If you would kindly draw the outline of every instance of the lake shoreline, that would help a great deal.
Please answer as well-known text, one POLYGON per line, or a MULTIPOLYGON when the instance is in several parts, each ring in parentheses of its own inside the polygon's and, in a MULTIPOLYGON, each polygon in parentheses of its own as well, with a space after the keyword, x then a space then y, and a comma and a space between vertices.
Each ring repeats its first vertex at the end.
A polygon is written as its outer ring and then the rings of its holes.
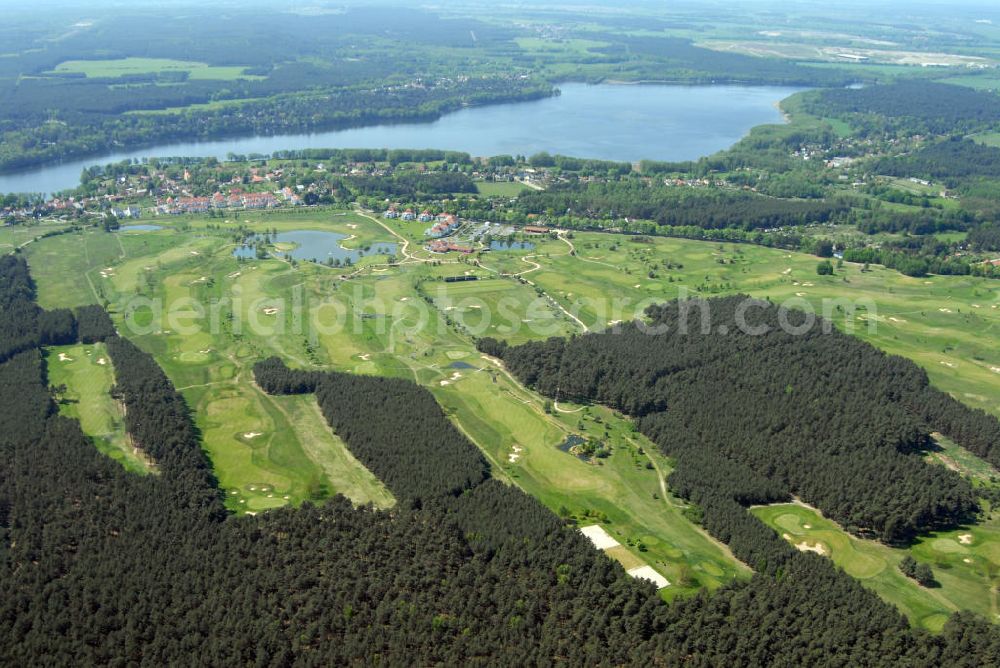
POLYGON ((589 84, 571 82, 559 85, 553 95, 533 100, 469 106, 424 121, 371 124, 318 132, 234 137, 211 141, 175 142, 60 162, 44 167, 0 175, 0 192, 52 194, 79 186, 82 169, 130 160, 213 157, 223 162, 230 156, 269 156, 279 151, 333 148, 443 149, 467 153, 474 156, 529 155, 542 152, 594 159, 634 163, 643 160, 691 161, 730 148, 757 126, 785 121, 776 104, 801 88, 766 86, 645 84, 641 82, 589 84))

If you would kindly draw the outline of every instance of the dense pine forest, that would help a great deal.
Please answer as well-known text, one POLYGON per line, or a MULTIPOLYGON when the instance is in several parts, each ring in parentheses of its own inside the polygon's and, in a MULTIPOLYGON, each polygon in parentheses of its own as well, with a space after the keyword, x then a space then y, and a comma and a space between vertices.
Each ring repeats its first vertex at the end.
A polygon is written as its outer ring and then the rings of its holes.
MULTIPOLYGON (((648 310, 650 322, 624 325, 606 333, 527 344, 512 349, 490 338, 480 341, 480 350, 501 357, 522 382, 553 398, 606 404, 637 418, 640 429, 680 463, 670 480, 672 489, 704 507, 709 528, 718 522, 751 523, 739 507, 788 500, 794 495, 812 504, 856 534, 876 536, 889 543, 906 542, 921 532, 955 526, 978 511, 972 487, 956 473, 924 463, 918 455, 930 446, 928 432, 941 431, 992 463, 1000 463, 1000 421, 965 406, 930 386, 925 373, 910 361, 885 354, 866 343, 832 329, 829 322, 738 295, 724 299, 680 301, 648 310), (666 331, 651 335, 649 327, 666 331)), ((755 549, 739 550, 725 526, 713 530, 751 565, 762 563, 755 549)))
POLYGON ((872 130, 899 129, 906 128, 911 131, 944 135, 973 131, 1000 120, 1000 109, 996 104, 996 97, 993 93, 955 85, 918 80, 902 80, 894 83, 855 89, 842 88, 825 90, 811 97, 807 107, 811 113, 821 116, 849 117, 854 125, 872 130))
MULTIPOLYGON (((8 319, 34 307, 34 289, 22 259, 3 259, 0 289, 5 350, 20 349, 0 363, 0 384, 9 391, 0 407, 0 662, 6 665, 143 665, 190 664, 286 666, 381 662, 390 664, 751 665, 991 665, 1000 658, 1000 634, 984 620, 959 613, 937 637, 911 630, 898 612, 817 555, 800 554, 770 534, 775 560, 749 580, 669 605, 660 602, 651 585, 634 580, 531 497, 492 479, 476 447, 457 432, 426 391, 405 382, 293 371, 274 359, 256 368, 260 384, 273 392, 315 392, 325 415, 351 449, 406 502, 389 511, 353 507, 344 497, 256 516, 228 517, 184 401, 148 354, 117 335, 93 308, 75 313, 78 337, 105 341, 114 362, 116 385, 134 441, 157 461, 157 474, 132 475, 95 449, 76 421, 58 416, 46 379, 46 362, 38 333, 10 329, 8 319), (400 474, 407 466, 418 466, 411 482, 400 474), (422 467, 412 462, 413 452, 428 460, 422 467), (399 414, 382 423, 387 408, 399 414)), ((898 416, 858 448, 865 453, 885 436, 899 437, 899 447, 920 442, 918 426, 898 416)), ((928 499, 954 513, 966 500, 963 487, 944 477, 928 499)), ((778 484, 758 475, 766 494, 780 493, 778 484)), ((801 377, 795 387, 808 396, 810 383, 801 377)), ((650 409, 671 395, 659 391, 650 409)), ((527 351, 511 349, 510 362, 527 351)), ((830 426, 838 434, 846 418, 830 426)))

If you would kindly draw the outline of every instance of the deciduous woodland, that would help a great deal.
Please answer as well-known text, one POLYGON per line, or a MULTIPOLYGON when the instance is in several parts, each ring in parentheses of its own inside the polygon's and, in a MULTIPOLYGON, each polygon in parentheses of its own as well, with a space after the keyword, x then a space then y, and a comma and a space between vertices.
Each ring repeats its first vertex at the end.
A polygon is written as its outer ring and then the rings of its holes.
MULTIPOLYGON (((365 459, 399 497, 412 499, 390 511, 354 507, 344 498, 241 518, 227 515, 183 401, 147 353, 114 335, 93 310, 77 315, 78 331, 107 340, 133 440, 158 462, 158 475, 133 476, 94 448, 75 421, 57 415, 46 381, 46 363, 36 332, 4 329, 4 349, 14 351, 0 366, 0 384, 9 390, 0 408, 0 661, 6 665, 187 664, 194 655, 207 664, 308 665, 372 662, 395 664, 470 663, 604 665, 992 665, 1000 654, 1000 636, 991 624, 965 613, 956 614, 938 637, 912 631, 898 612, 817 555, 798 553, 771 535, 774 557, 753 578, 667 606, 656 597, 652 586, 631 578, 532 498, 490 478, 477 449, 454 429, 426 391, 399 381, 296 372, 273 360, 257 368, 260 383, 274 392, 315 392, 326 416, 359 458, 365 459), (408 431, 409 439, 383 433, 371 397, 381 382, 393 382, 393 430, 408 431), (429 459, 412 482, 394 476, 414 451, 429 459)), ((1 319, 35 308, 33 289, 22 259, 6 257, 0 266, 11 279, 0 283, 1 319)), ((933 491, 930 517, 943 522, 964 503, 963 488, 945 476, 933 491)), ((857 447, 864 457, 886 436, 918 438, 919 428, 899 415, 857 447)), ((722 484, 710 503, 729 504, 753 532, 752 521, 722 484)), ((875 417, 858 401, 848 405, 866 426, 875 417)), ((753 476, 765 490, 781 491, 778 481, 753 476)), ((526 359, 533 349, 512 349, 504 357, 526 359)), ((795 388, 809 396, 811 379, 800 378, 795 388)), ((745 370, 733 366, 730 381, 738 385, 745 370)), ((644 430, 656 424, 652 412, 640 421, 644 430)), ((761 382, 748 372, 747 385, 761 382)), ((720 515, 706 506, 706 518, 720 515)))

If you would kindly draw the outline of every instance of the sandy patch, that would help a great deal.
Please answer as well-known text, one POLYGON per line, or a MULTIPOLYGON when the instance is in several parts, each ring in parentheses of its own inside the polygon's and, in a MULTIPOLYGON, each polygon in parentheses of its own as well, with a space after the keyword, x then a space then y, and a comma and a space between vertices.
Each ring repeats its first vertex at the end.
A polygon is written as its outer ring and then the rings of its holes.
POLYGON ((107 360, 104 358, 100 358, 95 362, 99 365, 103 366, 107 364, 107 360))
POLYGON ((796 295, 798 297, 805 297, 807 293, 803 292, 797 292, 796 295))
POLYGON ((409 301, 409 298, 407 297, 403 297, 398 300, 401 302, 405 302, 409 301))
POLYGON ((262 433, 258 432, 248 432, 243 434, 243 438, 249 440, 257 438, 263 435, 262 433))
POLYGON ((893 317, 889 317, 888 320, 893 321, 891 322, 903 324, 907 322, 908 321, 899 318, 893 317))
POLYGON ((635 289, 639 289, 641 286, 641 284, 637 284, 633 286, 635 289))
POLYGON ((989 368, 995 373, 996 373, 1000 374, 1000 367, 993 366, 989 368))
POLYGON ((604 528, 598 525, 590 525, 579 529, 594 545, 597 549, 604 550, 617 547, 621 544, 608 534, 604 528))
POLYGON ((957 537, 960 544, 967 545, 971 545, 973 542, 973 538, 972 534, 963 534, 957 537))
POLYGON ((804 287, 814 287, 814 284, 810 282, 806 282, 801 284, 804 287))
POLYGON ((366 353, 364 354, 359 354, 358 356, 361 360, 366 361, 370 361, 371 357, 371 354, 366 353))
POLYGON ((257 514, 257 512, 253 511, 247 511, 246 510, 245 515, 250 516, 256 516, 257 514))
POLYGON ((241 276, 242 272, 238 271, 228 275, 227 278, 232 279, 234 279, 240 276, 241 276))
POLYGON ((190 254, 193 256, 197 256, 201 254, 197 251, 190 251, 190 254))
POLYGON ((822 556, 826 556, 828 553, 826 548, 823 544, 818 542, 814 545, 810 545, 808 542, 805 541, 795 544, 796 549, 803 552, 813 552, 822 556))
POLYGON ((939 308, 939 311, 943 313, 952 313, 952 311, 950 309, 946 308, 939 308))
POLYGON ((783 275, 787 275, 791 273, 792 272, 792 268, 788 268, 782 272, 783 275))
POLYGON ((272 316, 275 315, 279 313, 279 309, 275 307, 273 307, 263 308, 262 312, 266 315, 272 316))
POLYGON ((977 309, 982 308, 981 305, 977 304, 971 304, 972 308, 976 308, 977 309))
POLYGON ((351 229, 357 229, 358 225, 357 224, 353 224, 349 223, 345 226, 351 229))
POLYGON ((803 528, 806 529, 810 529, 813 527, 809 524, 803 524, 803 528))
POLYGON ((523 452, 523 448, 515 444, 512 449, 513 450, 511 454, 509 454, 508 459, 509 463, 515 463, 519 460, 521 456, 521 452, 523 452))
POLYGON ((641 567, 630 569, 626 572, 632 577, 638 579, 643 579, 653 583, 659 589, 669 586, 670 582, 663 576, 650 566, 646 565, 641 567))
POLYGON ((940 365, 941 364, 950 368, 957 368, 957 364, 950 362, 944 361, 940 361, 940 365))
POLYGON ((59 361, 64 362, 71 362, 74 360, 64 353, 59 353, 59 361))
POLYGON ((443 380, 440 383, 441 386, 446 386, 450 385, 458 380, 462 378, 462 374, 458 372, 454 372, 450 378, 451 379, 443 380))
POLYGON ((967 564, 972 564, 973 562, 974 561, 970 558, 963 558, 963 562, 967 564))

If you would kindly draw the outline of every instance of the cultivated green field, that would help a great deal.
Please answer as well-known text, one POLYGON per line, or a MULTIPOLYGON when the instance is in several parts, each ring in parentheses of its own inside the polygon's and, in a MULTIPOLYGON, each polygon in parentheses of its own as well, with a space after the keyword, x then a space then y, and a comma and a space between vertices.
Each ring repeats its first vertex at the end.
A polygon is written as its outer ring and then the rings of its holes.
POLYGON ((476 185, 479 194, 487 196, 508 197, 515 197, 529 189, 527 186, 517 182, 477 182, 476 185))
POLYGON ((69 74, 80 73, 89 78, 117 78, 134 75, 174 72, 186 73, 190 80, 225 80, 248 79, 262 80, 267 77, 245 74, 246 67, 218 67, 199 62, 153 58, 130 57, 121 59, 105 60, 79 60, 62 62, 52 72, 59 74, 69 74))
POLYGON ((52 347, 48 349, 47 364, 50 385, 57 387, 65 386, 65 390, 58 393, 60 413, 69 417, 78 419, 84 432, 91 437, 95 445, 100 451, 119 462, 129 471, 144 474, 156 468, 143 453, 132 445, 124 431, 123 414, 119 403, 109 395, 114 382, 114 373, 110 359, 103 344, 52 347))

